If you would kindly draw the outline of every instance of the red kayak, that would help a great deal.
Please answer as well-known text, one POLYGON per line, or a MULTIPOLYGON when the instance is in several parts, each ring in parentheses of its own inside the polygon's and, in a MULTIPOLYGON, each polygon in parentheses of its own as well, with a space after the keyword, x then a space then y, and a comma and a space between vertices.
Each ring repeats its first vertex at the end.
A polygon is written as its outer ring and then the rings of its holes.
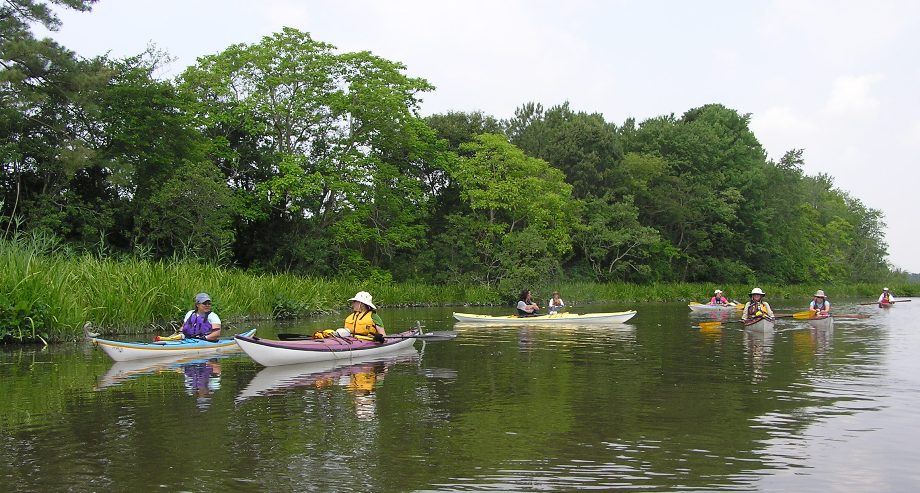
POLYGON ((881 302, 878 304, 879 308, 890 308, 895 303, 891 302, 887 303, 883 302, 881 302))

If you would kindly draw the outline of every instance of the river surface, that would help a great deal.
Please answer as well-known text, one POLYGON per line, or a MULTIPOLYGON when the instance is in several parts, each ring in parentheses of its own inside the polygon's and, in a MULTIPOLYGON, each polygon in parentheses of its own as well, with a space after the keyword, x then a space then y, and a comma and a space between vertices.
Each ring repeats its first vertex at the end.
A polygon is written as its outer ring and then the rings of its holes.
MULTIPOLYGON (((0 350, 0 491, 338 491, 372 492, 449 491, 835 491, 900 492, 920 489, 920 301, 885 309, 836 300, 835 311, 870 317, 836 320, 832 328, 816 328, 798 319, 779 319, 773 334, 743 331, 732 314, 722 329, 700 330, 698 323, 713 318, 690 313, 686 304, 590 305, 573 308, 579 313, 637 309, 639 314, 626 324, 607 326, 479 326, 454 322, 451 311, 504 314, 507 308, 381 309, 391 333, 420 321, 428 331, 457 330, 453 341, 420 343, 381 360, 265 369, 241 353, 191 360, 114 363, 100 350, 82 342, 46 348, 7 348, 0 350)), ((262 336, 339 326, 344 315, 292 324, 255 324, 262 336)), ((778 301, 774 310, 790 314, 803 308, 778 301)))

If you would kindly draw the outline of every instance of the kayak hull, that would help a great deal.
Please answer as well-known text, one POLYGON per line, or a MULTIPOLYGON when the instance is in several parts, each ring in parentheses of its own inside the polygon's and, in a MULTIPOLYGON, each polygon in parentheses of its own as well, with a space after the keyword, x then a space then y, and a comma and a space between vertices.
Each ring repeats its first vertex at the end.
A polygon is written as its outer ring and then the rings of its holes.
POLYGON ((879 308, 890 308, 892 307, 894 303, 880 303, 878 304, 879 308))
POLYGON ((503 325, 531 325, 554 324, 577 324, 581 323, 604 324, 624 323, 634 317, 637 311, 630 311, 607 313, 579 314, 562 313, 524 317, 514 316, 496 316, 460 313, 453 313, 453 317, 460 322, 503 325))
POLYGON ((745 330, 758 331, 772 331, 775 326, 775 320, 773 319, 762 317, 753 319, 747 320, 743 322, 745 330))
POLYGON ((742 309, 744 305, 717 305, 713 304, 691 303, 688 306, 691 311, 696 312, 733 312, 742 309))
POLYGON ((824 330, 831 329, 833 326, 833 317, 829 315, 825 315, 809 319, 808 321, 810 325, 817 329, 824 330))
MULTIPOLYGON (((200 339, 186 339, 175 341, 143 342, 127 342, 110 340, 92 337, 91 342, 101 348, 110 357, 117 362, 154 358, 194 356, 199 354, 238 351, 239 348, 234 338, 223 338, 213 342, 200 339)), ((252 329, 242 334, 250 336, 255 333, 256 329, 252 329)))
POLYGON ((263 366, 277 366, 328 361, 346 361, 385 354, 410 347, 415 343, 419 331, 415 329, 390 336, 383 344, 349 337, 345 338, 333 337, 328 338, 287 341, 267 339, 242 335, 236 336, 236 342, 247 355, 263 366))

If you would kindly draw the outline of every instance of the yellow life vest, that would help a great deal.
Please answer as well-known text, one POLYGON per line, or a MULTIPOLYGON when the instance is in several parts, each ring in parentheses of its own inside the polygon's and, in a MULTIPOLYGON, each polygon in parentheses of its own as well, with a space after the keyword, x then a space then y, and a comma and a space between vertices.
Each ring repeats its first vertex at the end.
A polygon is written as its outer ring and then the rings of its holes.
POLYGON ((345 318, 344 327, 347 329, 353 334, 358 335, 372 335, 377 333, 376 325, 374 320, 372 311, 368 311, 364 312, 354 312, 345 318))

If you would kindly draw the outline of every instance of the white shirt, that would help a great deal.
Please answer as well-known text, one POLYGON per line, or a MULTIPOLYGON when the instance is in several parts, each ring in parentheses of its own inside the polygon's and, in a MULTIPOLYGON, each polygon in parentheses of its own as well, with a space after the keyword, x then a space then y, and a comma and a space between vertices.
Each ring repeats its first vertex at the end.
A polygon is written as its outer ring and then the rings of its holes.
MULTIPOLYGON (((209 312, 207 320, 212 326, 212 327, 216 324, 220 326, 221 322, 220 318, 213 312, 209 312)), ((184 318, 183 323, 187 321, 196 310, 191 310, 187 312, 184 318)))

